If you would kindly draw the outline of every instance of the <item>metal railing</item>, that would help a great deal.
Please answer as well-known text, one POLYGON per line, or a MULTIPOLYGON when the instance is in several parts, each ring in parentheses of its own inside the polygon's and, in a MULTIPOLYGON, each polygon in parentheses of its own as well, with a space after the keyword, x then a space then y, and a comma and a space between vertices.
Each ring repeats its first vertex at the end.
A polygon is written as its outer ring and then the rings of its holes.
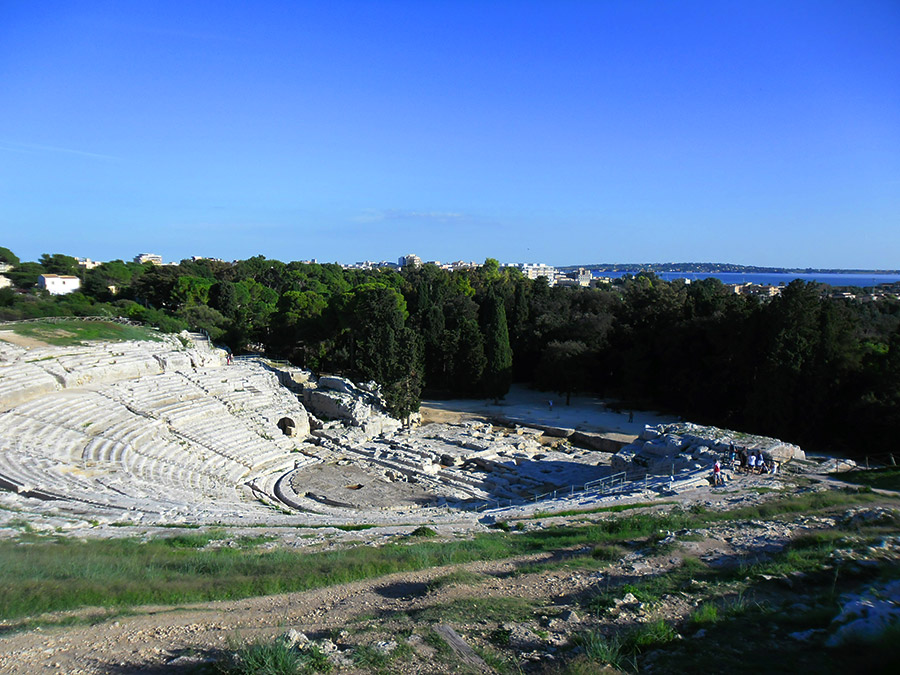
POLYGON ((629 479, 626 472, 621 472, 579 485, 573 485, 543 493, 535 493, 532 497, 512 499, 490 498, 478 501, 460 502, 454 507, 461 510, 480 512, 490 509, 510 508, 516 506, 523 506, 565 497, 596 495, 609 495, 618 492, 629 492, 637 489, 668 488, 680 483, 693 480, 701 476, 706 477, 710 471, 708 466, 678 475, 652 475, 646 472, 643 477, 629 479))
POLYGON ((576 493, 580 495, 597 494, 607 494, 617 491, 626 485, 629 489, 639 485, 642 479, 628 480, 626 472, 620 472, 579 485, 572 485, 542 493, 534 493, 531 497, 509 498, 491 498, 474 502, 460 502, 459 507, 463 510, 480 512, 492 508, 500 508, 516 506, 522 506, 542 501, 574 496, 576 493))

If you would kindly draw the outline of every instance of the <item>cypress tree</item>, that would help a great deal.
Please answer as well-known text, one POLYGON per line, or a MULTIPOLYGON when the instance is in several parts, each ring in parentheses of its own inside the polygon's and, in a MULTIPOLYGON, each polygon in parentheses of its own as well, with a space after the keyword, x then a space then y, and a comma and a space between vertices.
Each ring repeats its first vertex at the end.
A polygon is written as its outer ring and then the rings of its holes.
POLYGON ((512 351, 510 345, 504 302, 496 294, 492 293, 487 298, 484 307, 484 321, 483 325, 484 339, 484 350, 487 363, 483 374, 483 386, 485 393, 492 397, 497 401, 505 396, 509 389, 512 375, 512 351))

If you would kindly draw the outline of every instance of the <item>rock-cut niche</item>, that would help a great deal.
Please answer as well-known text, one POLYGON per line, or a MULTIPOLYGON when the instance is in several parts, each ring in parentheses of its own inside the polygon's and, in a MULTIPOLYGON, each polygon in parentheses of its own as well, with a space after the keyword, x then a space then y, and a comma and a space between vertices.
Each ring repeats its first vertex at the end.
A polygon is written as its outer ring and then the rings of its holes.
POLYGON ((296 433, 296 426, 295 421, 288 417, 282 417, 277 423, 278 428, 281 430, 284 435, 289 436, 294 436, 296 433))

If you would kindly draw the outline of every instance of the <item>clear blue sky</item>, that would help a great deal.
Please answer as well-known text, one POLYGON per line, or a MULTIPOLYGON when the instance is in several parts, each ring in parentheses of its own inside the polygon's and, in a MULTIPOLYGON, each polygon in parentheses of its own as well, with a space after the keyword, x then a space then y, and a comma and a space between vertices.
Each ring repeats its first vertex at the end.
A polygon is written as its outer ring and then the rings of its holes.
POLYGON ((794 1, 467 1, 175 2, 0 0, 0 243, 29 261, 48 251, 108 260, 154 251, 173 261, 196 254, 231 259, 261 254, 283 260, 357 261, 391 259, 413 251, 424 258, 565 263, 703 261, 803 267, 900 268, 900 1, 794 1))

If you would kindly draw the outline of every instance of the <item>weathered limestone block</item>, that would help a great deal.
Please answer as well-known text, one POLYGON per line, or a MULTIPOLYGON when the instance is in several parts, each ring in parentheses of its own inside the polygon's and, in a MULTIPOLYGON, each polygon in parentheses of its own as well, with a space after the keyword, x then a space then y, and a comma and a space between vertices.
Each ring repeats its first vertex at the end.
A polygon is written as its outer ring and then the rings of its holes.
POLYGON ((576 430, 569 438, 570 442, 595 450, 614 453, 627 444, 626 442, 606 437, 601 434, 576 430))
POLYGON ((697 468, 701 468, 704 464, 682 455, 669 458, 662 458, 655 461, 651 462, 647 468, 649 473, 653 475, 667 475, 673 472, 676 473, 683 470, 689 470, 697 468))
POLYGON ((667 448, 670 453, 676 453, 688 445, 688 440, 678 435, 669 433, 663 436, 667 448))
POLYGON ((563 438, 568 438, 574 433, 574 429, 555 427, 551 427, 543 427, 543 431, 544 435, 552 437, 563 438))
POLYGON ((164 372, 171 372, 181 370, 186 370, 192 367, 190 357, 187 353, 181 352, 167 352, 169 353, 157 354, 155 356, 161 367, 164 372))
POLYGON ((366 435, 370 437, 393 433, 401 429, 403 424, 400 421, 383 414, 377 414, 369 418, 361 425, 366 435))
POLYGON ((636 467, 637 454, 640 448, 634 445, 626 445, 615 454, 610 459, 611 466, 614 472, 627 471, 636 467))
POLYGON ((645 425, 645 426, 640 436, 641 440, 653 440, 659 437, 660 433, 657 427, 653 425, 645 425))
POLYGON ((763 449, 764 454, 768 459, 783 463, 794 459, 798 460, 802 460, 806 459, 805 453, 798 446, 791 444, 779 442, 763 449))
POLYGON ((491 450, 492 444, 488 441, 484 441, 475 439, 466 441, 462 445, 462 447, 479 453, 484 452, 491 450))
POLYGON ((336 376, 320 376, 317 382, 319 388, 354 395, 356 392, 356 386, 349 380, 345 378, 336 376))
POLYGON ((163 370, 160 362, 150 354, 146 354, 140 359, 129 359, 122 362, 113 357, 96 365, 68 372, 63 377, 64 388, 78 388, 92 384, 104 384, 126 379, 135 379, 148 375, 160 374, 163 370))
POLYGON ((328 419, 341 419, 349 421, 358 421, 362 416, 362 410, 357 410, 358 402, 348 395, 317 389, 310 389, 305 391, 304 402, 307 407, 311 409, 316 416, 328 419))
POLYGON ((667 444, 663 445, 659 440, 655 441, 647 442, 640 447, 639 454, 645 457, 652 458, 666 457, 672 455, 678 454, 681 448, 667 444))

